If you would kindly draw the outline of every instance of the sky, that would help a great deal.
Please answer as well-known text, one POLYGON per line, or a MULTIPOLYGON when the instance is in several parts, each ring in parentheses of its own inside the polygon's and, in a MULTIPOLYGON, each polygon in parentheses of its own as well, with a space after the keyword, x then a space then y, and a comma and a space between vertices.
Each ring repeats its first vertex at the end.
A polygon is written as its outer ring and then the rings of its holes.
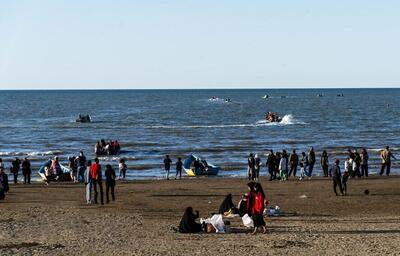
POLYGON ((400 87, 400 1, 316 0, 245 1, 225 0, 140 1, 42 0, 1 0, 0 5, 0 89, 97 89, 190 88, 321 88, 330 87, 400 87))

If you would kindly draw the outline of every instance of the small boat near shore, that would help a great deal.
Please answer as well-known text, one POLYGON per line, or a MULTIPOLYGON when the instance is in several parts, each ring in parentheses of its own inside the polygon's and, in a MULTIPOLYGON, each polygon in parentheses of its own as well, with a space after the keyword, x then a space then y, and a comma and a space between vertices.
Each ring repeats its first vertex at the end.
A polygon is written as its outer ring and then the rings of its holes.
POLYGON ((280 122, 282 121, 282 117, 278 116, 276 113, 272 112, 268 112, 265 117, 265 120, 268 122, 280 122))
POLYGON ((213 165, 209 163, 205 160, 192 154, 191 154, 184 160, 183 167, 184 171, 186 172, 188 176, 192 177, 199 176, 206 176, 213 175, 211 176, 217 175, 220 169, 220 167, 213 165), (197 168, 194 166, 198 165, 198 167, 197 168))
POLYGON ((74 121, 77 122, 84 123, 88 123, 92 121, 91 116, 89 115, 83 115, 79 114, 78 118, 74 121))
POLYGON ((46 175, 46 169, 48 173, 49 171, 49 176, 51 181, 69 181, 71 180, 70 173, 70 169, 66 167, 61 164, 58 164, 58 169, 57 173, 51 171, 50 169, 52 162, 52 160, 50 159, 41 166, 38 172, 39 176, 43 179, 41 180, 47 180, 46 175))

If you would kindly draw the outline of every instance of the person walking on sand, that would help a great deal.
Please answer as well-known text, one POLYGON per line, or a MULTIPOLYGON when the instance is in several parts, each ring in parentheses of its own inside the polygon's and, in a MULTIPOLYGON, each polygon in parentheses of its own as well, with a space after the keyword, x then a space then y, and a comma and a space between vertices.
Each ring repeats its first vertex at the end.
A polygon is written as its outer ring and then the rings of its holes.
POLYGON ((98 204, 98 188, 99 186, 101 204, 104 205, 104 197, 102 179, 101 166, 99 163, 99 159, 97 158, 94 159, 95 163, 92 164, 91 167, 92 183, 94 191, 94 203, 97 204, 98 204))
POLYGON ((30 184, 31 178, 31 164, 29 160, 25 157, 21 164, 22 168, 22 172, 24 177, 24 184, 30 184))
POLYGON ((248 171, 247 169, 248 179, 249 181, 254 180, 255 168, 255 159, 252 152, 251 154, 250 152, 248 159, 248 171))
POLYGON ((299 180, 303 180, 306 175, 308 176, 308 167, 309 163, 308 158, 305 152, 302 152, 302 158, 300 162, 301 171, 299 180))
POLYGON ((169 180, 170 164, 171 166, 172 161, 169 156, 170 155, 166 155, 165 159, 164 160, 164 167, 166 174, 166 179, 169 180))
POLYGON ((181 158, 182 157, 178 157, 178 159, 176 163, 176 174, 175 179, 177 179, 179 173, 179 179, 183 178, 182 177, 182 173, 183 165, 181 158))
POLYGON ((119 179, 122 180, 126 178, 127 165, 126 165, 124 157, 123 159, 122 157, 119 161, 119 179))
POLYGON ((329 162, 328 155, 326 150, 324 150, 321 156, 320 162, 322 170, 323 170, 324 177, 328 177, 329 162))
POLYGON ((361 159, 361 176, 369 177, 368 176, 368 162, 369 158, 367 150, 364 148, 363 148, 360 155, 361 159))
POLYGON ((263 213, 265 208, 266 200, 265 194, 260 183, 252 183, 252 182, 248 184, 248 185, 250 189, 249 195, 247 212, 251 215, 254 225, 254 230, 252 234, 256 233, 259 227, 262 227, 263 231, 263 233, 266 233, 266 224, 264 220, 263 213))
POLYGON ((276 175, 275 177, 274 172, 276 158, 272 149, 271 149, 267 157, 267 161, 266 164, 268 171, 269 175, 270 173, 270 177, 269 181, 273 181, 271 180, 276 179, 276 175))
POLYGON ((111 193, 112 201, 115 201, 115 189, 116 181, 115 183, 116 176, 115 171, 112 167, 112 166, 108 164, 107 163, 105 172, 106 184, 106 203, 109 203, 109 194, 111 190, 111 193))
POLYGON ((290 154, 289 160, 290 170, 288 176, 290 177, 293 172, 293 176, 296 177, 297 167, 298 167, 299 159, 298 155, 296 154, 296 150, 294 150, 293 149, 292 154, 290 154))
POLYGON ((12 162, 11 172, 13 175, 14 184, 17 184, 18 180, 18 176, 20 168, 21 162, 19 158, 17 156, 12 162))
POLYGON ((329 176, 333 177, 332 178, 333 184, 333 189, 336 196, 338 196, 337 190, 337 186, 339 186, 340 194, 343 195, 342 181, 342 177, 339 165, 340 161, 339 159, 336 159, 334 163, 330 169, 329 170, 329 176))
POLYGON ((311 178, 313 170, 316 160, 315 153, 313 147, 311 147, 308 154, 308 163, 309 161, 308 175, 306 175, 310 178, 311 178))
POLYGON ((92 163, 90 159, 87 163, 87 166, 84 175, 85 190, 86 202, 87 204, 91 204, 92 202, 92 182, 91 169, 92 163))
POLYGON ((386 168, 386 175, 389 176, 391 167, 391 160, 392 158, 396 160, 397 160, 393 154, 391 152, 389 148, 389 146, 386 146, 384 150, 381 152, 380 156, 382 163, 381 162, 381 167, 380 176, 382 176, 386 168))

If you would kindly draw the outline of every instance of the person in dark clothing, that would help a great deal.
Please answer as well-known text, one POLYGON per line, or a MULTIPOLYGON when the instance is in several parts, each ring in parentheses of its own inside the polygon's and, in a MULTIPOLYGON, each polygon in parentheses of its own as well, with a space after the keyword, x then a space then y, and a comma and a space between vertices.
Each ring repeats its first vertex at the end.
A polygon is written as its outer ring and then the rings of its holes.
POLYGON ((252 153, 250 153, 248 159, 248 180, 254 180, 255 174, 255 163, 256 165, 255 159, 252 153))
POLYGON ((369 177, 368 176, 368 162, 369 158, 367 150, 364 148, 363 148, 360 155, 361 159, 361 176, 369 177))
POLYGON ((343 194, 342 182, 341 177, 342 177, 339 165, 340 161, 339 159, 336 159, 329 171, 329 175, 332 177, 333 185, 333 189, 336 196, 338 196, 337 190, 337 186, 339 186, 339 189, 342 196, 343 194))
POLYGON ((324 150, 321 156, 320 162, 322 170, 323 170, 324 176, 324 177, 328 177, 329 162, 328 155, 326 150, 324 150))
MULTIPOLYGON (((5 195, 9 190, 8 179, 8 175, 4 172, 4 168, 1 166, 0 167, 0 200, 4 200, 5 199, 5 195)), ((0 162, 0 164, 2 164, 2 162, 0 162)))
POLYGON ((101 204, 104 205, 104 201, 103 196, 104 198, 102 179, 101 166, 99 163, 99 162, 98 158, 95 158, 94 162, 96 162, 91 165, 91 174, 93 187, 94 193, 94 201, 96 205, 98 202, 98 196, 97 185, 99 188, 100 192, 100 196, 101 204))
POLYGON ((169 180, 170 164, 171 166, 172 161, 169 156, 170 155, 166 155, 166 156, 163 162, 164 162, 164 167, 166 174, 166 179, 169 180))
POLYGON ((299 161, 298 155, 296 154, 296 150, 293 150, 292 153, 289 158, 290 169, 289 174, 288 176, 290 177, 293 172, 293 176, 296 177, 296 174, 299 161))
POLYGON ((247 212, 247 205, 248 195, 250 194, 246 193, 243 196, 242 194, 242 198, 239 202, 237 207, 238 211, 238 215, 239 213, 240 217, 243 217, 247 212))
POLYGON ((77 161, 78 180, 80 182, 84 181, 84 174, 87 167, 86 165, 87 165, 86 157, 82 151, 80 151, 77 161))
POLYGON ((391 152, 389 148, 389 146, 386 146, 384 150, 381 152, 380 157, 382 161, 380 175, 382 176, 386 168, 386 175, 389 176, 390 172, 391 164, 391 160, 392 158, 396 160, 397 160, 391 152))
POLYGON ((182 175, 183 164, 181 158, 182 157, 178 157, 178 161, 176 163, 176 175, 175 179, 177 179, 179 173, 179 179, 181 179, 182 175))
POLYGON ((268 180, 273 181, 271 180, 276 179, 275 172, 275 166, 276 158, 274 154, 273 150, 270 150, 270 152, 267 157, 267 161, 266 164, 268 171, 270 175, 270 179, 268 180))
POLYGON ((115 201, 115 196, 114 192, 116 183, 115 182, 116 177, 115 170, 111 167, 112 166, 108 164, 107 163, 105 172, 106 184, 106 203, 109 203, 109 194, 111 189, 111 196, 113 201, 115 201))
POLYGON ((361 176, 360 168, 361 166, 361 157, 359 153, 355 150, 354 155, 354 160, 355 166, 353 174, 353 178, 357 175, 358 178, 362 177, 361 176))
POLYGON ((198 223, 196 223, 195 219, 199 218, 199 213, 197 210, 195 214, 192 207, 187 207, 181 220, 179 226, 179 232, 182 233, 197 233, 202 232, 202 225, 198 223))
POLYGON ((355 156, 351 149, 350 148, 346 151, 348 151, 348 157, 353 160, 354 160, 355 156))
POLYGON ((313 147, 311 147, 309 152, 308 155, 309 166, 308 167, 308 177, 311 177, 312 175, 313 170, 316 160, 315 153, 313 147))
POLYGON ((229 212, 230 210, 235 209, 235 207, 232 201, 232 195, 230 194, 228 194, 221 204, 219 208, 219 214, 224 214, 225 212, 229 212))
POLYGON ((26 158, 24 158, 24 160, 22 162, 22 171, 24 178, 24 184, 30 184, 31 176, 31 165, 30 161, 26 158))
POLYGON ((14 180, 14 184, 17 184, 18 180, 18 176, 20 168, 21 162, 17 156, 12 162, 11 173, 13 174, 14 180))

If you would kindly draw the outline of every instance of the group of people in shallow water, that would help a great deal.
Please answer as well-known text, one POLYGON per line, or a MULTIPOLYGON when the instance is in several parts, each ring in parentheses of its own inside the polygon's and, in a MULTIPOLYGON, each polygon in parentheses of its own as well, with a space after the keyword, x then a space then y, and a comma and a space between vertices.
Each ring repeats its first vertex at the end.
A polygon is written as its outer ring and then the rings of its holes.
MULTIPOLYGON (((224 217, 227 213, 231 213, 235 216, 240 217, 244 220, 246 218, 251 218, 251 227, 253 227, 252 234, 255 234, 261 228, 263 233, 266 233, 266 224, 264 219, 265 213, 265 209, 268 207, 265 193, 260 183, 254 182, 249 182, 247 185, 249 191, 243 195, 237 206, 233 203, 231 194, 228 194, 219 207, 218 214, 224 217)), ((206 222, 201 220, 197 221, 199 218, 199 211, 194 211, 192 207, 187 207, 179 224, 178 231, 181 233, 189 233, 210 232, 206 222)), ((228 225, 230 221, 223 221, 228 225)))
POLYGON ((121 147, 119 142, 117 141, 119 140, 111 140, 108 142, 107 142, 103 139, 100 140, 102 141, 97 141, 97 143, 95 145, 95 153, 97 156, 104 155, 116 155, 120 153, 121 147))

